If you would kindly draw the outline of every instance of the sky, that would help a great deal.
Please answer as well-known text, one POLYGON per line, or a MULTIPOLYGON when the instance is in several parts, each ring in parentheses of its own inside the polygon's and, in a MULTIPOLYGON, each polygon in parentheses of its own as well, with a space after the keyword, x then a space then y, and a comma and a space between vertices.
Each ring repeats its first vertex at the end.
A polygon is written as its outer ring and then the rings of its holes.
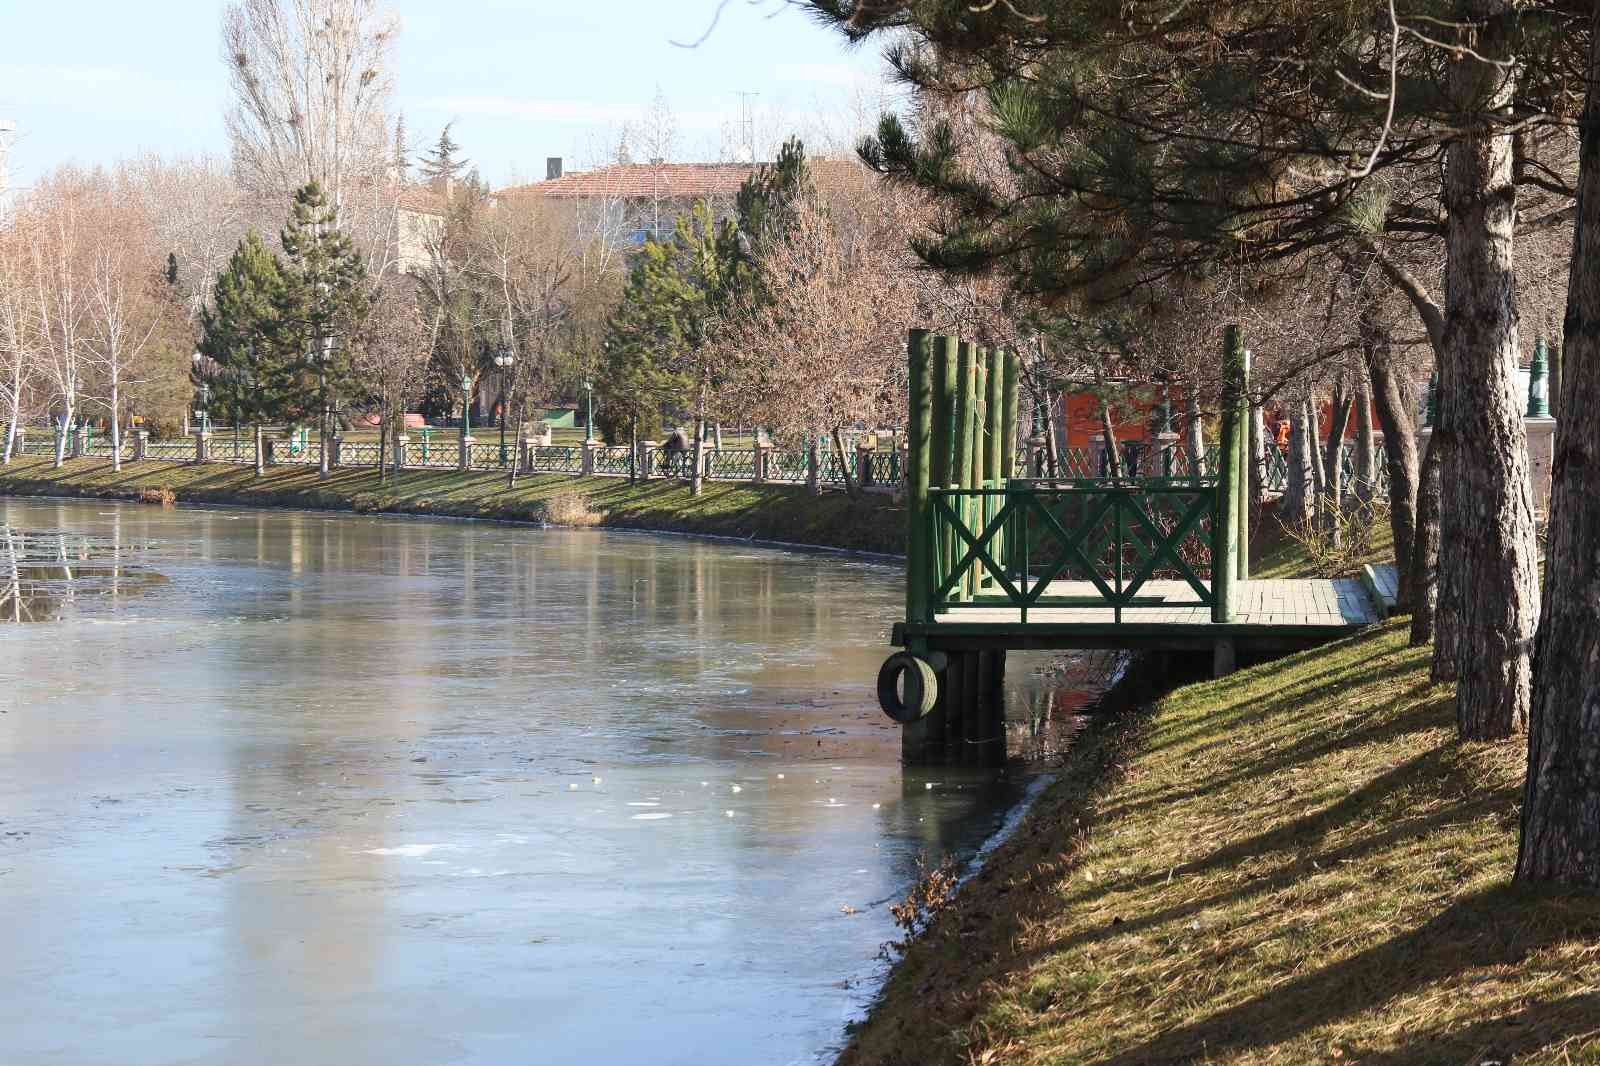
MULTIPOLYGON (((740 93, 747 92, 758 157, 769 158, 774 141, 798 131, 815 150, 825 140, 838 152, 886 104, 877 49, 853 49, 780 0, 724 0, 689 0, 396 0, 387 6, 401 18, 402 31, 394 51, 394 109, 404 114, 411 142, 432 142, 447 121, 464 154, 494 187, 544 177, 546 156, 563 156, 570 171, 613 155, 624 123, 641 118, 660 91, 677 120, 677 160, 734 158, 743 143, 740 93), (700 38, 715 21, 714 30, 697 48, 675 46, 700 38)), ((231 96, 218 47, 223 0, 0 0, 0 116, 19 125, 10 158, 12 187, 19 188, 62 163, 107 164, 148 150, 174 155, 227 152, 223 115, 231 96)))

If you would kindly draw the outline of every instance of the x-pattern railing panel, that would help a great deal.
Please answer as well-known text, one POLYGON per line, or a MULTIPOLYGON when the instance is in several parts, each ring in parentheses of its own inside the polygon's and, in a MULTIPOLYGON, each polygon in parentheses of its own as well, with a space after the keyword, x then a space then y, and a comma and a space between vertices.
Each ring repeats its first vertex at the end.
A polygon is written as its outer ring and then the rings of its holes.
POLYGON ((632 448, 603 447, 596 449, 594 457, 594 473, 604 475, 632 475, 632 448))
POLYGON ((1120 623, 1123 608, 1135 605, 1151 579, 1176 577, 1191 586, 1201 604, 1212 605, 1210 524, 1216 512, 1216 486, 1183 480, 1154 478, 1117 483, 1075 483, 1040 486, 1014 483, 1004 488, 930 491, 931 543, 929 584, 935 609, 958 605, 1021 609, 1024 622, 1029 608, 1052 602, 1051 584, 1062 579, 1087 581, 1096 593, 1085 605, 1111 607, 1120 623))
POLYGON ((535 472, 582 473, 582 448, 567 446, 541 446, 533 448, 533 468, 535 472))

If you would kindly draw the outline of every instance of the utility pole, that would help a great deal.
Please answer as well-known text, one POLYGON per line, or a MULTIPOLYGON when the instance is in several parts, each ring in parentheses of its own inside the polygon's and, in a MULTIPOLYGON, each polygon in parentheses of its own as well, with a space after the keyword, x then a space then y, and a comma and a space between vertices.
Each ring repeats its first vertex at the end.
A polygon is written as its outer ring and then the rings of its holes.
POLYGON ((9 170, 8 161, 10 148, 16 137, 17 123, 9 119, 0 119, 0 220, 4 220, 9 214, 10 207, 9 198, 9 170))
POLYGON ((757 162, 754 131, 754 109, 753 100, 761 94, 755 91, 742 91, 738 93, 740 100, 740 134, 745 157, 742 161, 749 163, 757 162))

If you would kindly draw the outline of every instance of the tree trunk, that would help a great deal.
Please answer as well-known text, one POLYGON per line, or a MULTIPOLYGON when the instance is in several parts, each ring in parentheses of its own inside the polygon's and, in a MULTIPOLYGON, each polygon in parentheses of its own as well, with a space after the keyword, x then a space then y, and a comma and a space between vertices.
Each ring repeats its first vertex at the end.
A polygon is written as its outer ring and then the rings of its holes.
MULTIPOLYGON (((1416 569, 1413 546, 1418 526, 1418 481, 1420 470, 1414 410, 1409 391, 1405 387, 1387 331, 1374 330, 1363 335, 1363 354, 1367 365, 1378 422, 1383 434, 1383 448, 1389 483, 1390 521, 1399 581, 1397 606, 1402 611, 1415 609, 1415 590, 1419 588, 1421 572, 1416 569)), ((1427 631, 1432 638, 1431 595, 1427 631)))
MULTIPOLYGON (((1594 86, 1600 70, 1600 38, 1592 37, 1588 91, 1582 121, 1576 222, 1565 319, 1563 400, 1555 440, 1545 591, 1534 663, 1529 728, 1529 752, 1516 876, 1522 882, 1563 884, 1600 892, 1600 102, 1594 86)), ((1596 5, 1592 32, 1600 35, 1600 7, 1596 5)))
POLYGON ((1100 401, 1100 419, 1102 432, 1104 439, 1104 453, 1107 473, 1112 478, 1121 478, 1121 457, 1114 424, 1111 418, 1109 403, 1101 396, 1100 401))
POLYGON ((1204 477, 1206 473, 1206 450, 1203 419, 1201 415, 1196 384, 1191 381, 1185 395, 1185 423, 1186 445, 1189 454, 1192 474, 1196 477, 1204 477))
MULTIPOLYGON (((1517 396, 1518 332, 1513 255, 1516 197, 1512 176, 1512 138, 1486 119, 1486 111, 1509 123, 1515 76, 1465 54, 1451 63, 1449 93, 1462 109, 1459 136, 1446 148, 1444 199, 1447 217, 1445 360, 1440 370, 1440 419, 1451 431, 1442 458, 1441 478, 1451 491, 1441 514, 1442 565, 1441 610, 1459 609, 1456 631, 1457 723, 1463 739, 1504 737, 1526 726, 1531 682, 1531 650, 1538 617, 1537 550, 1522 411, 1517 396)), ((1474 20, 1472 46, 1477 53, 1489 57, 1510 54, 1514 0, 1481 0, 1466 5, 1474 20)))
POLYGON ((1376 469, 1376 445, 1372 414, 1372 395, 1367 383, 1364 378, 1356 391, 1354 411, 1357 425, 1355 448, 1355 482, 1351 490, 1365 504, 1375 496, 1376 469))
POLYGON ((1047 404, 1046 410, 1045 429, 1045 446, 1047 466, 1047 476, 1053 479, 1060 477, 1059 455, 1056 438, 1056 433, 1054 423, 1047 404))
POLYGON ((1308 403, 1302 399, 1292 406, 1290 419, 1291 429, 1287 462, 1287 476, 1280 514, 1281 520, 1292 528, 1303 528, 1312 521, 1315 495, 1314 479, 1310 458, 1315 449, 1307 428, 1308 403))
POLYGON ((121 459, 120 400, 120 389, 118 379, 114 370, 110 385, 110 412, 109 429, 112 446, 112 467, 114 472, 120 472, 122 468, 121 459))
MULTIPOLYGON (((1442 449, 1436 428, 1431 435, 1426 456, 1421 464, 1417 481, 1414 536, 1407 564, 1411 583, 1412 623, 1410 637, 1411 646, 1420 647, 1436 640, 1436 621, 1439 602, 1439 571, 1442 449)), ((1453 655, 1440 656, 1436 642, 1431 674, 1435 680, 1450 680, 1454 672, 1440 678, 1441 663, 1454 664, 1453 655)))
POLYGON ((54 466, 58 469, 63 465, 68 441, 68 435, 71 431, 73 411, 69 405, 64 413, 62 421, 59 425, 56 442, 54 466))
POLYGON ((705 420, 703 415, 697 415, 695 421, 695 430, 692 453, 691 482, 691 495, 696 497, 700 496, 703 490, 703 472, 705 429, 705 420))
POLYGON ((1351 392, 1345 379, 1341 378, 1335 387, 1332 400, 1329 435, 1323 460, 1324 479, 1319 500, 1319 508, 1324 526, 1329 532, 1333 547, 1341 547, 1344 486, 1343 451, 1351 408, 1351 392))
POLYGON ((837 426, 832 430, 831 436, 838 453, 843 473, 846 491, 850 499, 860 499, 861 492, 858 484, 852 472, 852 465, 842 435, 841 428, 837 426))
POLYGON ((639 435, 638 431, 639 421, 636 413, 630 417, 630 480, 637 480, 640 473, 639 469, 640 463, 639 435))
POLYGON ((380 408, 377 474, 380 486, 387 482, 387 465, 386 461, 390 437, 390 414, 388 405, 384 404, 380 408))
POLYGON ((1257 508, 1262 506, 1266 499, 1268 474, 1266 429, 1263 409, 1257 404, 1250 407, 1250 457, 1251 499, 1257 508))
POLYGON ((1336 511, 1340 505, 1344 494, 1343 452, 1352 409, 1352 392, 1346 379, 1341 378, 1334 388, 1330 412, 1330 428, 1324 456, 1324 491, 1330 500, 1332 508, 1336 511))
POLYGON ((1322 459, 1322 442, 1320 428, 1320 402, 1313 396, 1308 393, 1304 403, 1302 422, 1307 435, 1307 464, 1311 477, 1314 500, 1319 499, 1325 491, 1326 481, 1326 473, 1322 459))

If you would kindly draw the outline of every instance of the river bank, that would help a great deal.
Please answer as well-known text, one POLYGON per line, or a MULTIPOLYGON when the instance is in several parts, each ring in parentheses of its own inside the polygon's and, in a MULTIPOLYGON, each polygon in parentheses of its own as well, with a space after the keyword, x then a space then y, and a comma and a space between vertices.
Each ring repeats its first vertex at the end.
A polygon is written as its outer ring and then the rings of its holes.
POLYGON ((855 1031, 845 1064, 1012 1062, 1144 1063, 1600 1063, 1600 900, 1536 894, 1511 886, 1526 739, 1471 745, 1455 740, 1451 687, 1429 683, 1430 649, 1409 648, 1403 619, 1339 643, 1182 688, 1081 736, 1068 764, 1019 829, 909 949, 871 1018, 855 1031))
POLYGON ((903 553, 905 511, 887 494, 868 493, 854 500, 842 492, 811 493, 801 486, 706 482, 699 498, 682 482, 543 474, 520 477, 515 488, 508 488, 503 474, 482 471, 408 470, 381 482, 372 468, 338 468, 322 481, 314 468, 275 465, 258 478, 251 466, 224 464, 192 465, 152 461, 125 464, 120 473, 104 458, 70 460, 59 469, 40 456, 19 456, 0 471, 0 495, 136 499, 147 493, 171 492, 178 502, 474 518, 696 534, 886 554, 903 553))

